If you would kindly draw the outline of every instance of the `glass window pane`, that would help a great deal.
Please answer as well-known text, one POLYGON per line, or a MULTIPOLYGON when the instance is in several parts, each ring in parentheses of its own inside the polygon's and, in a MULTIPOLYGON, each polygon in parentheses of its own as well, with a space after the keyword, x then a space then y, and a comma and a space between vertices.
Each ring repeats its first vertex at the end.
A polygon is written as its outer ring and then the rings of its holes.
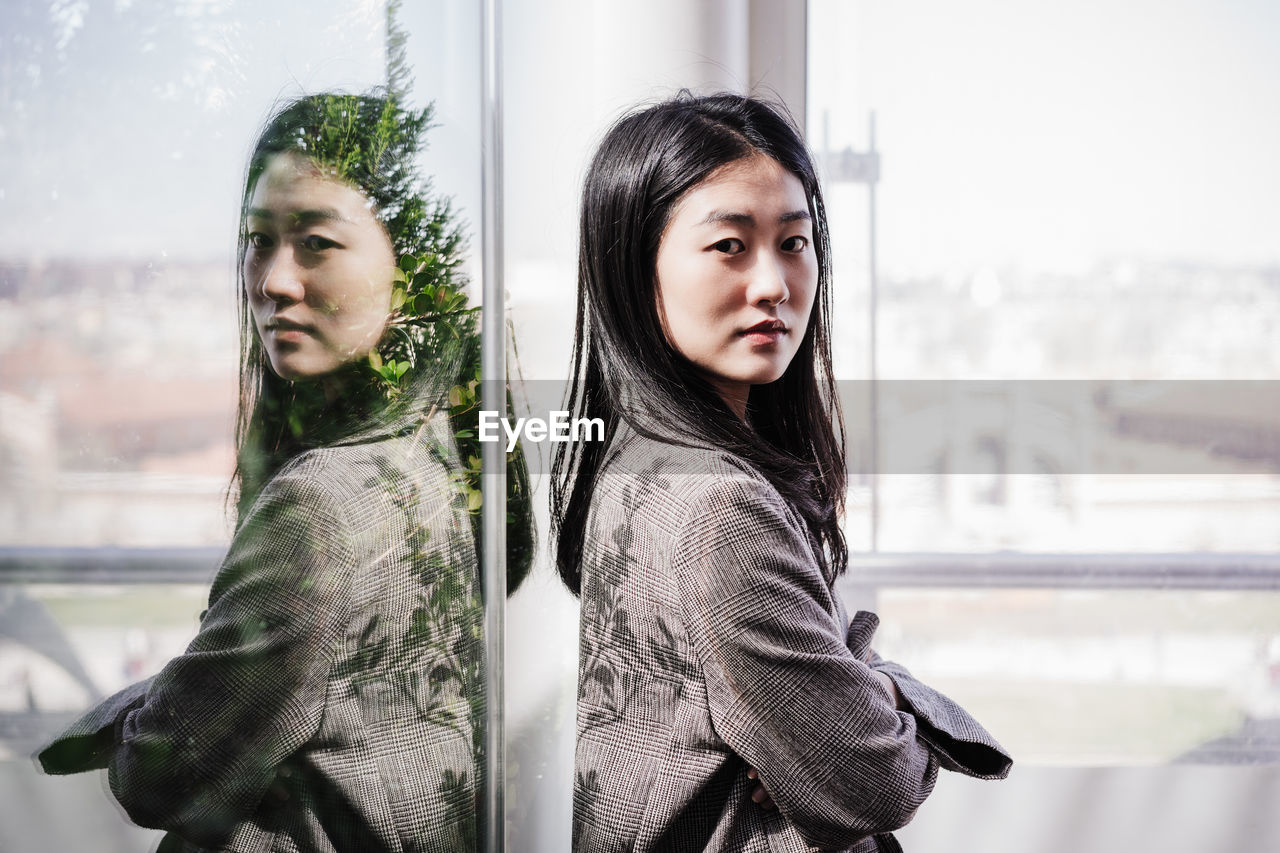
POLYGON ((839 316, 860 333, 837 353, 857 466, 847 525, 854 558, 844 584, 850 600, 880 612, 882 651, 952 694, 1009 745, 1019 769, 999 787, 945 782, 901 839, 905 845, 1021 850, 1271 849, 1280 830, 1259 793, 1274 794, 1280 519, 1278 355, 1273 332, 1280 314, 1278 119, 1265 105, 1280 99, 1280 60, 1269 42, 1280 23, 1273 5, 1249 0, 1226 3, 891 4, 810 0, 809 136, 827 161, 839 316))
POLYGON ((837 354, 845 379, 870 378, 871 263, 875 262, 875 377, 885 381, 935 380, 959 386, 904 407, 882 406, 873 432, 868 406, 853 411, 860 470, 891 474, 873 497, 869 481, 854 488, 850 536, 870 543, 873 505, 877 546, 889 550, 1274 550, 1280 523, 1275 460, 1280 424, 1274 386, 1280 367, 1272 331, 1280 317, 1280 258, 1276 249, 1279 124, 1273 111, 1257 108, 1280 97, 1280 66, 1265 37, 1278 26, 1274 8, 1258 2, 1127 5, 1122 11, 1103 4, 933 4, 906 8, 816 0, 811 4, 809 125, 815 146, 827 152, 840 317, 860 331, 837 354), (1065 438, 1079 462, 1055 460, 1054 447, 1011 413, 983 416, 983 402, 965 402, 969 380, 1005 381, 1005 400, 1059 379, 1202 381, 1166 388, 1165 399, 1107 406, 1088 399, 1079 412, 1049 413, 1062 420, 1080 415, 1097 435, 1065 438), (896 456, 917 420, 947 424, 943 440, 906 465, 896 456), (1229 380, 1266 380, 1266 403, 1223 411, 1217 403, 1229 380), (870 148, 873 112, 879 167, 873 223, 864 163, 870 148))
POLYGON ((464 236, 459 269, 469 280, 479 280, 478 239, 467 245, 471 223, 479 221, 479 8, 450 2, 297 4, 284 2, 107 0, 100 2, 16 2, 0 10, 0 388, 0 794, 0 848, 132 850, 155 844, 155 833, 127 826, 93 773, 53 779, 35 775, 29 755, 80 711, 126 684, 156 672, 195 636, 213 577, 231 536, 236 507, 226 499, 233 466, 239 354, 237 287, 239 213, 250 147, 272 111, 297 96, 322 91, 364 92, 386 84, 395 49, 393 24, 403 36, 410 107, 435 106, 419 164, 440 195, 453 199, 449 224, 464 236))

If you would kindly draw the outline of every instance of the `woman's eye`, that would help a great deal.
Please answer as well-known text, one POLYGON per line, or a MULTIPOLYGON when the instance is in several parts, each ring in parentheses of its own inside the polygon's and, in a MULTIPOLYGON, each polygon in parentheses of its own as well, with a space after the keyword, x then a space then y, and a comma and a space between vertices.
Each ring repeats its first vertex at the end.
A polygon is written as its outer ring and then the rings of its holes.
POLYGON ((806 248, 810 243, 807 237, 796 235, 788 238, 784 240, 781 247, 783 251, 790 252, 799 252, 806 248))
POLYGON ((249 246, 255 249, 262 249, 269 248, 272 244, 270 237, 262 232, 252 232, 248 234, 246 239, 249 246))
POLYGON ((323 237, 316 235, 309 235, 301 241, 301 246, 308 251, 315 252, 323 251, 334 247, 336 243, 323 237))
POLYGON ((715 251, 731 255, 735 255, 745 250, 744 244, 737 238, 726 238, 713 244, 712 247, 715 251))

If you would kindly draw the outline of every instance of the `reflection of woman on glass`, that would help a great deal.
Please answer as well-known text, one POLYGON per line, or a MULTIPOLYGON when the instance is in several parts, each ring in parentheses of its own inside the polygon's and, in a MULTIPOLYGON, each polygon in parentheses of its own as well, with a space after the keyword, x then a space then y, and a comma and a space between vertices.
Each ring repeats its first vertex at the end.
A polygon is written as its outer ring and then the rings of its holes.
POLYGON ((847 477, 829 349, 830 256, 824 208, 811 159, 795 127, 761 101, 727 95, 705 98, 681 97, 623 118, 605 137, 587 175, 583 196, 573 396, 574 415, 604 418, 609 442, 560 445, 553 512, 560 574, 582 600, 574 823, 576 851, 780 851, 897 849, 890 831, 906 823, 934 785, 939 766, 986 778, 1004 777, 1011 761, 985 731, 960 708, 869 649, 876 616, 860 612, 850 623, 833 584, 848 562, 839 520, 847 477))
POLYGON ((474 383, 476 324, 458 291, 461 236, 446 204, 431 199, 413 164, 429 114, 405 112, 392 97, 323 95, 303 98, 280 111, 265 127, 251 155, 243 198, 240 275, 242 348, 237 529, 193 643, 154 678, 128 688, 93 710, 40 756, 50 773, 109 767, 111 790, 138 824, 169 830, 162 850, 463 851, 474 848, 477 716, 482 707, 476 557, 467 497, 472 487, 459 464, 450 415, 466 411, 474 383))

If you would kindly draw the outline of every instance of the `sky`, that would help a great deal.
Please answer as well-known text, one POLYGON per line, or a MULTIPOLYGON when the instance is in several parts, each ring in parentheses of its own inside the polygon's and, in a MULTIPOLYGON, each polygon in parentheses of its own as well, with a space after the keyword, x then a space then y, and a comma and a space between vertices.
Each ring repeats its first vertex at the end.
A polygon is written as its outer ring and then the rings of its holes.
MULTIPOLYGON (((809 119, 813 146, 867 146, 867 112, 875 109, 884 176, 878 191, 881 254, 885 268, 922 275, 989 263, 1069 269, 1116 256, 1227 264, 1280 265, 1280 49, 1280 4, 1263 0, 1076 2, 810 0, 809 119)), ((377 1, 311 3, 305 16, 285 0, 6 0, 0 15, 0 258, 81 257, 222 257, 235 232, 234 211, 248 142, 275 100, 299 91, 335 87, 358 91, 382 80, 384 11, 377 1)), ((471 222, 478 222, 479 68, 474 3, 406 3, 420 96, 436 99, 440 126, 430 136, 429 168, 471 222)), ((575 3, 544 4, 534 16, 510 0, 509 56, 534 62, 568 25, 575 3)), ((585 99, 598 72, 582 66, 575 71, 585 99)), ((508 170, 540 167, 508 157, 508 170)))
POLYGON ((949 264, 1003 263, 1066 269, 1114 256, 1228 264, 1280 264, 1280 87, 1280 5, 1268 0, 1145 0, 1018 3, 1007 0, 880 2, 873 0, 814 0, 810 5, 810 124, 812 145, 821 147, 824 118, 833 148, 868 146, 868 111, 875 110, 883 179, 878 189, 883 263, 904 273, 927 272, 949 264))
MULTIPOLYGON (((6 0, 0 7, 0 258, 142 258, 158 255, 198 260, 223 258, 234 243, 239 195, 249 144, 275 104, 302 93, 330 89, 360 92, 385 81, 385 8, 378 0, 319 0, 305 5, 281 0, 6 0)), ((438 174, 437 187, 473 206, 479 178, 468 169, 434 168, 440 162, 474 161, 478 140, 478 14, 457 3, 436 2, 446 21, 420 22, 425 3, 406 3, 405 24, 439 39, 411 38, 412 61, 418 73, 415 97, 426 91, 436 103, 437 128, 428 134, 427 170, 438 174)))

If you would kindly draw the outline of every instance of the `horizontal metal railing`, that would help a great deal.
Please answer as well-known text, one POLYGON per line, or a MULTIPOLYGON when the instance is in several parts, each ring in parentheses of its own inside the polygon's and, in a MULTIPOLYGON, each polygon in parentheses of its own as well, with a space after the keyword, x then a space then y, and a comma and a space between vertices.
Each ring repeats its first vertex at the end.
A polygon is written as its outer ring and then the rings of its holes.
POLYGON ((160 548, 0 546, 0 583, 22 584, 41 583, 64 584, 196 584, 211 582, 226 549, 217 547, 170 547, 160 548))
MULTIPOLYGON (((844 583, 859 588, 1048 588, 1071 589, 1180 589, 1280 591, 1280 553, 1185 553, 1163 554, 1103 553, 1057 554, 997 553, 983 554, 925 553, 854 553, 844 583)), ((215 547, 183 548, 46 547, 0 546, 0 583, 19 584, 43 583, 70 584, 206 583, 212 580, 225 551, 215 547)))
POLYGON ((1118 553, 1044 554, 1008 553, 977 554, 883 553, 851 555, 847 583, 866 588, 995 588, 1239 590, 1280 591, 1280 554, 1238 553, 1164 553, 1146 554, 1118 553))

